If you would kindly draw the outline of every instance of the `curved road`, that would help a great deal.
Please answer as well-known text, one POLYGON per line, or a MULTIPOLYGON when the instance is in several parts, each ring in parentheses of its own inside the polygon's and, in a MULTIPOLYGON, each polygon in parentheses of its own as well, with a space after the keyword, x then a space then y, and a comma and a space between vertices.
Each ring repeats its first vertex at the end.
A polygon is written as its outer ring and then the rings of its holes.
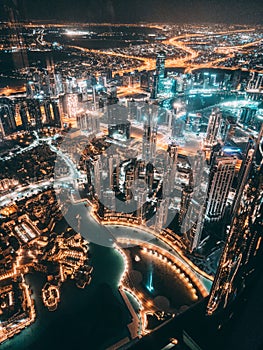
MULTIPOLYGON (((185 57, 181 58, 168 58, 166 61, 166 68, 185 68, 186 73, 197 69, 204 68, 232 69, 230 70, 240 69, 240 67, 231 66, 233 67, 217 66, 218 63, 223 62, 230 58, 234 57, 234 53, 238 50, 241 50, 262 43, 263 39, 253 41, 253 42, 242 44, 244 45, 228 46, 224 47, 220 46, 214 48, 214 53, 222 54, 224 57, 217 58, 205 63, 192 63, 191 61, 200 56, 199 52, 187 46, 182 40, 188 38, 198 38, 200 37, 209 39, 209 38, 222 35, 248 32, 253 32, 255 29, 243 29, 239 30, 234 30, 217 32, 210 34, 200 34, 194 33, 181 35, 173 37, 162 42, 163 44, 175 46, 177 48, 185 52, 185 57)), ((128 55, 120 53, 111 52, 100 50, 92 50, 77 46, 68 46, 84 52, 91 52, 104 55, 121 57, 141 61, 141 65, 138 67, 131 67, 117 72, 120 74, 131 72, 136 69, 140 71, 145 70, 154 70, 156 62, 155 58, 147 58, 138 56, 128 55)))

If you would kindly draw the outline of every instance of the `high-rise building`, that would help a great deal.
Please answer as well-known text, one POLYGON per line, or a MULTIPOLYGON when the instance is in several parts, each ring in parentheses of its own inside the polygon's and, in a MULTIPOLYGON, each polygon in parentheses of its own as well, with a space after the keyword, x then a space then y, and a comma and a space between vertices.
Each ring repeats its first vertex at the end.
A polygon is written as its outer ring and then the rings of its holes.
POLYGON ((54 65, 48 64, 47 69, 39 69, 35 68, 35 69, 30 68, 27 78, 27 86, 26 84, 27 92, 27 96, 32 98, 41 96, 44 97, 52 97, 56 96, 63 91, 62 79, 60 75, 55 76, 54 65))
POLYGON ((193 188, 190 186, 184 186, 182 190, 181 196, 181 200, 179 216, 179 222, 181 226, 182 224, 184 219, 185 219, 188 208, 190 204, 193 191, 193 188))
POLYGON ((219 134, 222 115, 219 109, 214 109, 216 110, 213 110, 209 118, 209 119, 206 136, 204 142, 206 146, 210 147, 217 143, 218 136, 219 134))
POLYGON ((115 185, 119 185, 115 182, 119 180, 117 179, 116 179, 119 168, 120 159, 116 151, 116 153, 109 154, 108 161, 108 187, 111 189, 113 189, 115 185))
POLYGON ((248 126, 252 125, 256 116, 257 109, 255 108, 246 107, 242 107, 241 110, 241 112, 239 122, 247 126, 248 126))
POLYGON ((153 76, 153 82, 151 96, 152 99, 156 99, 158 95, 158 90, 159 78, 156 72, 155 72, 153 76))
POLYGON ((156 69, 154 77, 152 93, 152 98, 154 99, 158 97, 158 93, 159 95, 163 90, 164 86, 165 70, 165 65, 166 55, 164 51, 160 51, 157 55, 156 62, 156 69))
POLYGON ((100 132, 100 115, 96 112, 91 111, 87 111, 78 115, 77 116, 77 126, 88 135, 94 136, 95 135, 100 132))
POLYGON ((198 150, 196 155, 192 158, 190 158, 192 172, 190 180, 190 185, 194 188, 196 188, 199 192, 201 191, 205 192, 206 191, 207 183, 205 176, 208 177, 207 173, 205 173, 206 168, 207 169, 205 157, 204 152, 200 150, 198 150))
POLYGON ((101 178, 102 170, 102 166, 101 155, 97 157, 97 158, 93 163, 93 179, 92 183, 94 184, 94 190, 99 200, 101 197, 102 187, 101 178))
POLYGON ((64 93, 64 89, 62 77, 60 73, 54 73, 55 92, 56 97, 57 96, 64 93))
POLYGON ((140 78, 140 85, 141 89, 145 89, 147 91, 149 90, 150 82, 149 72, 145 71, 141 73, 140 78))
POLYGON ((153 164, 149 163, 146 165, 145 176, 146 181, 149 191, 150 192, 151 192, 153 188, 154 176, 154 168, 153 164))
POLYGON ((78 94, 76 93, 70 93, 65 95, 64 94, 63 105, 64 113, 71 119, 75 119, 78 113, 79 107, 79 103, 78 94))
POLYGON ((142 155, 143 159, 146 163, 155 159, 156 150, 157 132, 157 119, 156 112, 153 107, 153 111, 149 106, 145 112, 144 129, 143 138, 142 151, 142 155))
POLYGON ((144 125, 143 144, 143 159, 147 162, 151 161, 155 158, 156 148, 157 128, 156 126, 152 126, 147 124, 144 125))
POLYGON ((164 198, 169 197, 171 196, 174 189, 177 166, 178 148, 176 144, 172 143, 168 148, 166 156, 164 169, 163 180, 163 194, 164 198))
POLYGON ((183 236, 183 242, 187 249, 191 252, 196 248, 197 248, 201 240, 205 216, 205 201, 207 182, 205 178, 207 175, 205 171, 205 157, 203 151, 198 151, 196 155, 191 159, 190 157, 192 172, 190 175, 189 184, 188 186, 183 187, 181 197, 181 203, 179 215, 179 223, 181 226, 181 232, 183 236))
POLYGON ((137 104, 133 101, 127 101, 128 115, 129 119, 136 120, 137 114, 137 108, 138 108, 137 104))
POLYGON ((27 104, 25 100, 20 102, 20 115, 21 117, 24 130, 29 130, 30 128, 30 116, 27 104))
POLYGON ((256 262, 258 251, 261 250, 261 245, 263 233, 262 213, 263 207, 263 169, 262 146, 262 141, 263 127, 258 139, 254 144, 249 150, 246 156, 250 159, 245 160, 245 170, 243 173, 243 178, 238 188, 238 192, 232 221, 227 237, 226 241, 211 291, 207 307, 207 314, 211 315, 218 311, 225 310, 245 288, 251 276, 256 270, 256 262))
POLYGON ((146 188, 145 188, 144 184, 140 183, 136 187, 136 193, 134 197, 135 197, 137 208, 136 213, 137 217, 140 221, 143 220, 144 216, 144 206, 146 202, 147 194, 146 188))
POLYGON ((158 201, 157 205, 157 209, 155 219, 155 229, 158 233, 159 232, 164 228, 166 223, 167 223, 169 207, 170 202, 170 198, 163 198, 162 200, 158 201))
POLYGON ((187 208, 186 213, 180 213, 185 215, 184 219, 182 220, 181 231, 183 234, 183 241, 189 251, 192 252, 196 248, 197 248, 201 240, 203 228, 204 220, 204 215, 205 207, 200 199, 202 199, 195 192, 191 192, 189 188, 189 190, 184 190, 182 196, 182 204, 187 202, 187 208), (186 197, 183 199, 184 195, 186 197))
POLYGON ((177 117, 179 118, 174 117, 172 127, 172 137, 175 138, 180 138, 184 136, 185 126, 185 120, 181 117, 177 117))
POLYGON ((43 125, 50 126, 61 127, 59 103, 57 99, 46 99, 44 100, 39 102, 39 105, 41 117, 41 126, 45 126, 43 125))
POLYGON ((229 117, 228 117, 223 120, 222 121, 220 129, 221 137, 223 142, 227 141, 230 138, 234 136, 236 127, 236 122, 235 118, 229 117))
POLYGON ((1 131, 4 136, 8 135, 14 132, 24 130, 40 129, 44 126, 61 127, 60 111, 58 101, 57 99, 52 99, 48 98, 44 99, 40 99, 19 97, 13 100, 6 98, 0 99, 0 113, 1 131))
POLYGON ((171 123, 171 134, 173 138, 183 137, 185 129, 186 124, 185 117, 178 113, 179 111, 182 107, 181 103, 177 103, 173 105, 173 107, 171 115, 171 120, 168 121, 171 123))
POLYGON ((156 65, 156 72, 158 76, 160 79, 164 79, 165 75, 165 64, 166 56, 165 52, 161 51, 157 54, 156 65))
POLYGON ((137 178, 138 180, 138 170, 136 162, 133 160, 131 161, 130 162, 129 166, 125 171, 125 182, 124 186, 125 190, 125 196, 126 200, 131 200, 133 196, 134 182, 137 178))
POLYGON ((235 196, 232 207, 232 214, 237 211, 242 193, 242 187, 243 189, 247 180, 248 176, 254 156, 254 149, 255 145, 254 144, 254 140, 251 138, 249 138, 247 145, 244 159, 243 159, 241 167, 239 171, 238 176, 237 187, 235 196))
POLYGON ((235 157, 226 157, 220 156, 216 158, 211 170, 208 188, 208 191, 206 207, 206 217, 210 220, 218 220, 222 218, 225 212, 227 199, 229 194, 230 189, 234 178, 235 172, 236 161, 237 161, 235 157))

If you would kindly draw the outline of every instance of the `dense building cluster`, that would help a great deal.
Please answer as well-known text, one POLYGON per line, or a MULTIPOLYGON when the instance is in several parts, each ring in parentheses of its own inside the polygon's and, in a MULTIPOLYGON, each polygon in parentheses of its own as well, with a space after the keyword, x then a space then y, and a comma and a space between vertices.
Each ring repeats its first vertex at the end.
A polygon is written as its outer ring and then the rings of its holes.
MULTIPOLYGON (((262 251, 262 161, 263 79, 260 43, 263 39, 261 27, 254 31, 249 27, 200 26, 175 26, 169 25, 142 27, 127 27, 133 34, 127 34, 121 25, 116 25, 116 31, 108 32, 98 26, 84 27, 47 25, 40 28, 36 25, 12 26, 5 24, 0 28, 0 53, 15 55, 18 61, 15 68, 3 71, 3 77, 26 79, 22 91, 4 89, 0 102, 0 260, 0 342, 4 341, 32 323, 36 316, 34 304, 25 276, 30 273, 40 273, 46 278, 42 290, 42 302, 51 311, 56 309, 62 294, 60 286, 68 279, 73 279, 80 289, 90 283, 92 268, 89 264, 89 242, 81 236, 82 216, 70 211, 76 205, 82 202, 85 211, 100 225, 119 225, 135 227, 154 236, 160 246, 142 249, 142 253, 153 255, 162 264, 169 265, 189 289, 194 301, 208 293, 202 280, 213 281, 206 311, 206 315, 213 315, 227 308, 245 288, 249 276, 256 274, 258 253, 262 251), (129 46, 106 49, 87 49, 81 40, 121 38, 129 42, 129 46), (37 59, 32 62, 32 51, 46 55, 44 63, 37 59), (18 40, 18 28, 27 41, 18 40)), ((151 301, 143 302, 147 311, 163 321, 167 315, 153 312, 151 301)), ((145 291, 141 285, 142 295, 153 292, 152 279, 145 291)), ((118 241, 111 235, 107 239, 116 249, 118 241)), ((131 286, 130 282, 125 285, 123 276, 119 288, 131 286)), ((136 253, 132 260, 141 261, 136 253)), ((140 326, 145 331, 141 315, 140 326)))

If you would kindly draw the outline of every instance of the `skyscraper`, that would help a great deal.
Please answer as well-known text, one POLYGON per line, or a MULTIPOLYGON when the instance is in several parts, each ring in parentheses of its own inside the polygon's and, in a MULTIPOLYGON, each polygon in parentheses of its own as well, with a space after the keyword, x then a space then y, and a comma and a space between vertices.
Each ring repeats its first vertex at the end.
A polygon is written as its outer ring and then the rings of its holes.
POLYGON ((181 200, 181 206, 179 216, 179 222, 181 226, 181 231, 183 235, 183 242, 188 250, 191 252, 196 248, 197 248, 201 240, 204 222, 205 214, 205 203, 206 189, 207 185, 205 177, 205 159, 204 155, 202 151, 198 151, 197 153, 191 161, 192 173, 190 178, 189 185, 184 187, 182 191, 181 200))
POLYGON ((157 97, 158 92, 158 88, 159 78, 156 72, 155 72, 153 76, 153 82, 151 96, 152 99, 156 99, 157 97))
POLYGON ((93 178, 94 190, 99 200, 101 197, 102 186, 101 182, 102 164, 102 157, 100 154, 95 161, 93 163, 93 178))
POLYGON ((144 184, 140 183, 138 183, 136 187, 136 193, 134 197, 135 197, 137 209, 136 212, 137 217, 140 221, 143 220, 144 216, 144 204, 146 203, 147 193, 144 184))
POLYGON ((236 192, 234 200, 232 207, 232 214, 236 212, 238 208, 241 196, 242 196, 242 187, 243 189, 247 180, 250 169, 254 158, 254 154, 255 150, 254 149, 255 145, 254 144, 254 140, 251 138, 249 138, 246 149, 245 156, 242 162, 242 163, 238 176, 238 180, 236 192))
POLYGON ((76 93, 70 93, 72 94, 68 94, 64 95, 63 102, 64 111, 70 119, 75 119, 78 113, 79 107, 78 94, 76 93))
POLYGON ((193 191, 193 188, 190 186, 184 186, 182 190, 181 197, 180 209, 179 216, 179 222, 181 226, 185 218, 188 208, 190 204, 193 191))
POLYGON ((100 117, 99 113, 91 111, 87 111, 77 115, 77 124, 79 128, 87 133, 87 135, 93 136, 100 132, 100 117))
POLYGON ((143 159, 146 163, 154 160, 156 152, 157 130, 157 119, 156 112, 155 108, 148 107, 145 111, 144 130, 143 134, 142 155, 143 159))
POLYGON ((255 272, 255 263, 258 251, 262 249, 261 244, 263 232, 262 214, 263 198, 263 162, 262 139, 263 129, 262 127, 259 137, 247 154, 248 159, 244 160, 245 170, 243 173, 243 180, 239 186, 234 209, 233 218, 219 265, 212 287, 207 307, 207 314, 211 315, 216 312, 227 308, 244 289, 246 286, 249 276, 255 272))
POLYGON ((160 79, 163 79, 165 76, 165 63, 166 55, 164 51, 160 51, 157 56, 156 63, 156 72, 160 79))
POLYGON ((170 198, 165 198, 157 202, 157 210, 155 218, 155 229, 158 233, 164 228, 168 218, 168 213, 170 201, 170 198))
POLYGON ((209 121, 207 129, 206 137, 204 141, 205 145, 206 146, 210 147, 216 144, 219 133, 221 120, 222 119, 222 115, 219 109, 214 109, 216 110, 213 110, 209 118, 209 121))
POLYGON ((156 71, 154 77, 152 94, 152 98, 157 98, 159 93, 160 94, 163 90, 163 84, 165 76, 165 63, 166 55, 164 51, 160 51, 157 55, 156 62, 156 71))
POLYGON ((257 109, 255 108, 246 107, 242 107, 241 110, 241 112, 239 122, 244 125, 249 126, 253 123, 256 116, 257 109))
POLYGON ((206 215, 208 219, 213 220, 218 220, 222 218, 225 212, 226 205, 227 199, 233 180, 235 172, 236 158, 234 157, 226 157, 220 156, 215 158, 215 162, 212 168, 210 175, 206 208, 206 215))
POLYGON ((200 202, 200 198, 197 194, 193 192, 192 193, 190 188, 186 188, 182 194, 182 204, 187 202, 187 209, 186 213, 182 211, 180 214, 185 216, 182 221, 181 230, 183 234, 183 241, 189 251, 191 252, 200 244, 203 229, 204 219, 204 213, 205 207, 200 202))
POLYGON ((177 170, 177 165, 178 149, 177 144, 173 143, 169 145, 166 156, 164 169, 163 180, 163 193, 164 197, 169 197, 171 196, 174 189, 176 172, 177 170))

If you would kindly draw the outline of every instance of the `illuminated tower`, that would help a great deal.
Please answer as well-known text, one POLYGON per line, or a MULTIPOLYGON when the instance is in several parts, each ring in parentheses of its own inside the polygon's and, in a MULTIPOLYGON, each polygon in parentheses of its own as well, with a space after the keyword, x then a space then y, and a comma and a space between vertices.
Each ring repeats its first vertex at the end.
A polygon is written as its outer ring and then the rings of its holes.
POLYGON ((211 291, 207 307, 207 314, 211 315, 218 311, 226 309, 245 288, 250 276, 256 271, 256 261, 259 250, 262 249, 261 244, 263 232, 262 216, 263 204, 263 182, 262 139, 263 129, 262 127, 258 140, 254 142, 254 146, 249 151, 247 155, 250 159, 244 161, 246 164, 246 170, 243 174, 243 178, 238 189, 237 201, 232 221, 225 245, 211 291))
POLYGON ((177 166, 178 149, 176 144, 172 143, 168 148, 165 163, 163 178, 163 196, 166 197, 172 196, 171 195, 174 189, 177 166))
POLYGON ((177 168, 178 149, 176 143, 171 143, 173 144, 169 145, 164 163, 163 172, 162 195, 162 200, 158 201, 156 217, 155 222, 155 229, 158 231, 162 229, 165 225, 167 221, 168 215, 169 206, 173 195, 175 184, 175 180, 177 168))
POLYGON ((152 88, 151 97, 152 99, 156 99, 157 97, 158 92, 158 88, 159 78, 156 72, 155 72, 153 76, 153 84, 152 88))
POLYGON ((146 181, 149 191, 150 192, 151 192, 153 188, 154 176, 154 166, 150 163, 149 162, 146 166, 145 177, 146 181))
POLYGON ((142 150, 142 154, 143 160, 147 163, 153 161, 155 158, 156 151, 157 131, 157 118, 155 115, 156 111, 152 110, 148 107, 145 111, 146 117, 145 115, 144 128, 143 139, 142 150))
POLYGON ((56 97, 57 96, 64 93, 64 89, 63 82, 62 78, 61 73, 54 73, 55 92, 56 97))
POLYGON ((154 76, 153 87, 152 94, 152 98, 157 98, 159 93, 160 94, 163 90, 163 83, 165 75, 165 63, 166 55, 164 51, 160 51, 157 55, 156 62, 156 70, 154 76))
POLYGON ((116 178, 116 172, 118 172, 120 160, 118 154, 109 154, 108 161, 108 185, 110 189, 113 189, 115 184, 114 181, 116 178))
POLYGON ((158 202, 157 207, 157 211, 155 217, 155 229, 158 233, 159 232, 164 228, 167 221, 169 208, 170 200, 169 198, 165 198, 159 201, 158 202))
POLYGON ((229 116, 222 121, 220 130, 221 136, 223 142, 227 141, 229 138, 233 138, 233 137, 235 133, 236 125, 236 120, 233 118, 229 116))
POLYGON ((87 111, 77 115, 77 125, 81 130, 85 132, 86 135, 89 135, 94 137, 100 130, 100 114, 94 111, 87 111))
POLYGON ((184 186, 182 190, 181 196, 181 200, 179 216, 179 221, 180 225, 182 224, 184 219, 185 219, 188 208, 190 204, 193 191, 193 188, 190 186, 184 186))
POLYGON ((136 188, 135 201, 136 199, 137 208, 136 213, 137 217, 140 221, 143 220, 144 216, 144 204, 146 203, 147 193, 144 184, 137 184, 136 188))
MULTIPOLYGON (((183 240, 188 250, 191 252, 198 246, 201 240, 202 233, 203 229, 204 219, 204 212, 205 208, 200 201, 199 196, 195 197, 196 194, 188 192, 189 197, 185 199, 190 201, 186 211, 185 218, 182 223, 181 230, 183 234, 183 240)), ((183 193, 186 194, 186 191, 183 193)))
POLYGON ((165 52, 161 51, 160 51, 157 56, 156 63, 156 74, 158 75, 159 79, 164 79, 165 75, 165 62, 166 56, 165 52))
POLYGON ((79 94, 73 93, 69 94, 66 94, 64 97, 64 111, 70 119, 75 119, 78 113, 79 106, 78 95, 79 94))
POLYGON ((208 174, 205 171, 208 167, 206 163, 205 155, 203 151, 199 150, 198 150, 196 155, 192 158, 189 158, 191 162, 192 174, 190 181, 191 186, 198 189, 198 191, 202 191, 205 192, 207 187, 208 174))
POLYGON ((132 160, 128 168, 125 172, 125 196, 127 200, 131 200, 133 197, 133 188, 134 182, 138 177, 138 170, 137 168, 134 160, 132 160))
POLYGON ((245 158, 243 159, 241 167, 239 171, 237 188, 235 196, 232 207, 232 215, 236 212, 239 205, 240 199, 242 195, 242 187, 243 189, 247 180, 248 176, 254 156, 254 150, 255 144, 254 146, 254 141, 251 137, 247 144, 246 152, 245 154, 245 158))
POLYGON ((243 124, 247 126, 251 126, 253 123, 256 117, 257 109, 255 108, 246 107, 242 107, 239 121, 242 125, 243 124))
POLYGON ((96 194, 98 197, 99 198, 101 197, 102 187, 101 181, 102 165, 101 156, 100 154, 94 162, 93 165, 93 178, 94 190, 96 194))
POLYGON ((219 132, 222 116, 222 115, 219 109, 214 109, 216 110, 213 110, 209 118, 209 121, 207 130, 206 137, 204 141, 205 145, 210 147, 216 144, 219 132))
POLYGON ((179 222, 181 226, 181 230, 183 237, 183 242, 187 249, 191 252, 196 248, 197 248, 201 240, 204 222, 205 214, 205 203, 207 183, 208 182, 206 178, 208 176, 206 170, 206 163, 203 151, 198 151, 196 155, 192 159, 190 158, 191 163, 192 171, 189 183, 189 186, 185 186, 182 191, 181 200, 181 204, 179 216, 179 222))
POLYGON ((216 158, 211 171, 209 184, 208 189, 208 193, 206 209, 206 215, 208 219, 213 220, 218 220, 222 218, 225 212, 227 198, 232 184, 235 172, 236 158, 234 157, 220 157, 220 156, 216 158))

